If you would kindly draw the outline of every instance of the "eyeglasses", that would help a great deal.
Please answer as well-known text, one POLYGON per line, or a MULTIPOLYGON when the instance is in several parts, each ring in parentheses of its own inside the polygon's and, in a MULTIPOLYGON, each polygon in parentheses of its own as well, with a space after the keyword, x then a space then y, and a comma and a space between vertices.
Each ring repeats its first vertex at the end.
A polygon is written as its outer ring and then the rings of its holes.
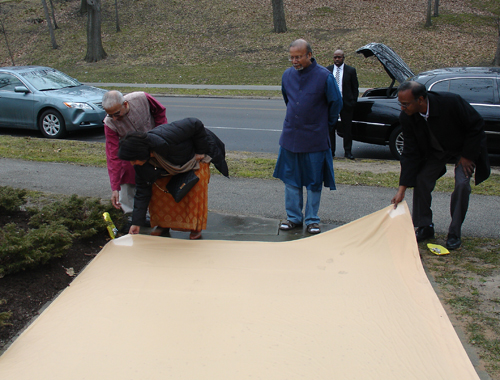
POLYGON ((399 106, 405 109, 406 109, 413 103, 417 102, 419 100, 417 99, 413 100, 415 101, 402 103, 398 101, 399 106))
POLYGON ((117 117, 121 116, 122 109, 123 105, 123 102, 120 106, 120 107, 119 111, 116 112, 112 114, 107 114, 108 117, 113 118, 113 117, 117 117))
POLYGON ((289 56, 288 60, 291 62, 295 60, 299 61, 300 60, 304 57, 305 57, 309 54, 307 52, 306 54, 299 56, 289 56))

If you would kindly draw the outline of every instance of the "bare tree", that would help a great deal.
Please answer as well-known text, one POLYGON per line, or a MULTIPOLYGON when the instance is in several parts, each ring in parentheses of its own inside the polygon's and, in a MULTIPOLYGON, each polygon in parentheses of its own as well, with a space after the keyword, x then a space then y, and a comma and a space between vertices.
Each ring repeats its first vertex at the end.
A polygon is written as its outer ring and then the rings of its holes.
POLYGON ((56 43, 54 31, 50 17, 47 5, 46 0, 41 0, 42 2, 43 7, 45 15, 46 20, 48 25, 51 41, 53 49, 57 49, 58 47, 57 43, 56 43))
POLYGON ((53 2, 54 1, 50 0, 50 4, 51 8, 52 18, 54 25, 54 29, 59 29, 58 25, 57 25, 55 17, 55 13, 54 9, 53 2))
POLYGON ((434 15, 432 16, 436 17, 439 17, 439 0, 435 0, 434 7, 434 15))
POLYGON ((116 32, 120 32, 121 30, 119 25, 119 21, 118 4, 118 0, 115 0, 115 5, 116 21, 116 32))
POLYGON ((87 51, 85 59, 86 62, 96 62, 100 60, 105 59, 107 55, 103 48, 102 44, 101 33, 101 0, 87 0, 88 7, 87 18, 87 51))
POLYGON ((87 13, 88 9, 88 7, 87 0, 80 0, 80 7, 79 11, 80 15, 83 15, 87 13))
POLYGON ((431 27, 432 25, 431 13, 432 7, 432 0, 428 0, 427 5, 426 20, 425 27, 431 27))
POLYGON ((497 44, 495 55, 492 64, 495 66, 500 66, 500 14, 496 19, 497 27, 498 31, 498 35, 497 44))
POLYGON ((500 0, 473 0, 471 4, 475 6, 479 9, 489 12, 489 14, 486 19, 491 22, 496 26, 497 40, 496 49, 492 63, 492 65, 496 66, 500 66, 500 0))
MULTIPOLYGON (((15 64, 13 56, 9 46, 7 35, 4 26, 3 19, 0 17, 0 25, 2 29, 2 32, 4 36, 6 44, 7 50, 11 59, 13 67, 15 64)), ((1 17, 1 7, 0 8, 0 15, 1 17)), ((0 5, 1 6, 1 3, 0 5)))
POLYGON ((271 0, 272 4, 273 12, 273 16, 274 32, 277 33, 284 33, 287 31, 283 0, 271 0))

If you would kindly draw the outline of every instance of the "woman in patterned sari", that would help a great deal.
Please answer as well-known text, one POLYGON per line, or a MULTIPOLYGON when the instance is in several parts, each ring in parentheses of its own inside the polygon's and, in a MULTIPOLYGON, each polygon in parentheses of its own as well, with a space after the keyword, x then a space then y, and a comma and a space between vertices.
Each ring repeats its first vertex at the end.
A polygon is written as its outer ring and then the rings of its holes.
POLYGON ((193 118, 188 118, 167 124, 161 125, 146 133, 131 132, 121 141, 118 155, 120 159, 131 162, 136 172, 136 191, 132 221, 129 233, 136 234, 140 232, 140 227, 145 225, 147 209, 149 208, 151 227, 155 227, 151 235, 168 235, 169 229, 185 231, 190 231, 190 239, 201 239, 201 230, 206 229, 208 208, 208 186, 210 175, 209 163, 213 162, 215 166, 223 175, 228 176, 228 170, 225 158, 225 149, 224 145, 213 132, 205 128, 200 120, 193 118), (172 176, 191 171, 192 169, 200 180, 178 203, 165 188, 172 176))

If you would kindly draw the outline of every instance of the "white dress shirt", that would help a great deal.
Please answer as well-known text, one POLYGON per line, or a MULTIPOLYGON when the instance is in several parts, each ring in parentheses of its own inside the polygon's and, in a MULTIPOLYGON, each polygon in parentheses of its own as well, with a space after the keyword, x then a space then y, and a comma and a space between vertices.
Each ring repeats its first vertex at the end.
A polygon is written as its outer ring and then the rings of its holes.
POLYGON ((339 67, 335 65, 334 64, 334 69, 333 74, 336 79, 337 70, 338 72, 340 69, 339 75, 340 73, 339 81, 338 86, 339 84, 339 89, 342 95, 342 84, 344 68, 344 64, 343 64, 339 67))

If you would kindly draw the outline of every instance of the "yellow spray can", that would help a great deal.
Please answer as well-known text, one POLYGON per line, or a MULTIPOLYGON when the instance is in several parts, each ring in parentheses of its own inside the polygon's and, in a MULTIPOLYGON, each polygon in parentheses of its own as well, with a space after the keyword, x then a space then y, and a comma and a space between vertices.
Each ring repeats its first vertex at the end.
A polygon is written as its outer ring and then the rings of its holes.
POLYGON ((112 240, 116 238, 118 233, 118 229, 115 226, 108 212, 104 212, 103 215, 105 221, 107 226, 107 229, 112 240))

